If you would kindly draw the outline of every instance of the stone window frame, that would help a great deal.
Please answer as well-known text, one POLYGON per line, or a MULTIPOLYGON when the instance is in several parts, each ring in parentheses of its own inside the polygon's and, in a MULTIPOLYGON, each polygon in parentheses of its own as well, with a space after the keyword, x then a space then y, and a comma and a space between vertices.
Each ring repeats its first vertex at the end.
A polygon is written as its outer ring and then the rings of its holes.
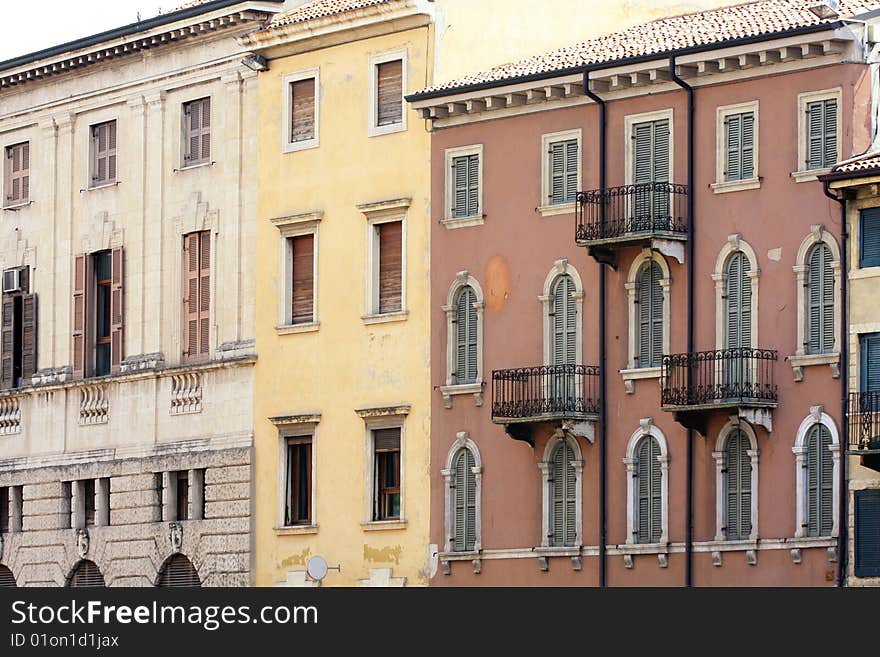
POLYGON ((479 448, 471 438, 469 432, 457 432, 455 441, 448 450, 445 466, 441 471, 444 481, 444 547, 440 557, 471 555, 478 555, 482 550, 482 485, 483 463, 479 448), (472 470, 475 476, 475 542, 473 551, 455 551, 453 543, 454 515, 454 490, 451 485, 454 475, 454 461, 462 449, 470 450, 475 464, 472 470))
POLYGON ((583 312, 584 290, 582 280, 576 268, 570 264, 567 258, 563 258, 556 261, 548 273, 543 286, 542 294, 537 298, 542 304, 543 362, 547 367, 552 363, 552 315, 551 292, 559 277, 567 274, 571 277, 575 286, 575 290, 572 294, 575 301, 576 313, 576 364, 583 364, 583 312))
POLYGON ((832 472, 832 528, 830 538, 837 538, 839 534, 839 504, 840 490, 839 481, 841 470, 841 445, 840 436, 834 419, 824 411, 824 406, 819 405, 810 407, 810 414, 804 418, 798 428, 794 445, 791 449, 795 456, 796 480, 796 513, 795 538, 805 537, 804 525, 806 520, 806 478, 804 472, 804 467, 807 451, 805 440, 810 429, 816 424, 823 424, 828 430, 832 441, 829 447, 832 454, 833 467, 832 472))
POLYGON ((644 248, 633 260, 624 286, 627 294, 628 318, 628 348, 626 369, 619 370, 627 393, 632 395, 635 391, 635 381, 641 379, 660 379, 662 367, 636 367, 636 359, 639 347, 637 337, 638 311, 636 302, 637 296, 637 278, 642 267, 649 262, 656 262, 660 268, 663 276, 660 282, 663 294, 663 354, 670 354, 671 312, 671 289, 672 278, 668 263, 662 254, 650 248, 644 248))
POLYGON ((446 373, 445 384, 439 388, 446 408, 452 408, 452 399, 453 395, 474 394, 475 406, 482 406, 484 378, 483 365, 483 353, 484 333, 483 326, 485 303, 485 299, 480 283, 466 270, 457 273, 455 278, 449 289, 445 303, 440 309, 445 313, 447 338, 446 343, 446 373), (453 323, 455 312, 455 303, 458 292, 465 286, 469 286, 473 289, 476 299, 473 305, 476 311, 477 321, 477 372, 475 384, 453 384, 452 375, 456 365, 456 354, 455 329, 453 323))
POLYGON ((762 180, 759 172, 760 130, 759 100, 755 100, 716 107, 716 165, 715 182, 709 186, 716 194, 761 188, 762 180), (751 112, 754 114, 753 177, 741 180, 726 181, 724 171, 727 158, 726 128, 725 123, 727 116, 751 112))
POLYGON ((654 424, 652 418, 642 418, 638 429, 633 432, 628 441, 623 462, 626 468, 627 478, 627 528, 626 545, 636 547, 639 551, 648 552, 667 553, 669 540, 669 496, 668 492, 669 470, 669 458, 668 445, 664 432, 654 424), (641 439, 647 436, 651 436, 657 441, 660 452, 658 458, 661 468, 661 536, 659 542, 652 544, 636 543, 634 536, 637 498, 636 493, 636 464, 635 451, 641 439))
POLYGON ((406 461, 407 457, 406 440, 406 421, 411 409, 411 404, 393 404, 395 405, 357 409, 354 412, 364 421, 364 470, 363 519, 360 524, 363 531, 387 530, 405 530, 408 524, 406 502, 407 487, 406 482, 406 461), (375 520, 373 516, 375 491, 375 452, 373 430, 400 428, 400 513, 399 518, 387 520, 375 520))
POLYGON ((282 79, 282 100, 281 105, 282 109, 281 128, 281 153, 287 153, 317 148, 320 146, 320 120, 321 98, 320 67, 313 67, 284 75, 282 79), (314 78, 314 138, 296 142, 291 140, 291 130, 293 106, 291 99, 292 87, 293 83, 314 78))
POLYGON ((486 216, 483 202, 484 198, 484 152, 483 143, 445 149, 444 156, 445 175, 444 180, 444 213, 440 223, 450 230, 460 228, 483 225, 486 216), (453 163, 456 158, 464 157, 476 155, 478 159, 478 199, 477 204, 478 210, 477 214, 463 217, 454 217, 452 212, 455 191, 453 171, 453 163))
POLYGON ((758 473, 759 459, 760 453, 754 428, 736 415, 732 415, 729 420, 719 432, 712 456, 715 462, 716 478, 716 529, 715 540, 728 542, 723 529, 726 524, 726 494, 725 455, 726 443, 731 434, 738 430, 742 430, 748 438, 751 446, 747 453, 751 460, 751 508, 750 513, 751 529, 748 541, 754 541, 758 540, 758 508, 759 496, 758 486, 760 478, 758 473))
POLYGON ((278 324, 274 327, 278 335, 319 331, 320 327, 319 304, 319 255, 320 225, 323 218, 323 211, 307 211, 287 216, 270 219, 272 223, 278 230, 280 241, 280 261, 279 265, 282 278, 278 298, 278 324), (313 322, 298 324, 292 324, 292 302, 293 288, 292 273, 293 269, 292 248, 292 238, 313 235, 313 322))
POLYGON ((838 163, 844 159, 842 149, 842 120, 843 116, 842 87, 838 86, 833 88, 801 93, 797 97, 797 110, 798 114, 797 125, 797 160, 795 169, 790 175, 796 183, 808 182, 817 180, 818 176, 830 172, 831 168, 808 170, 805 165, 807 149, 807 120, 806 116, 808 103, 812 102, 833 99, 837 99, 837 149, 838 163))
POLYGON ((368 99, 369 105, 367 114, 368 120, 367 133, 369 137, 374 137, 407 131, 409 105, 405 99, 408 87, 408 51, 406 47, 369 55, 369 86, 368 99), (378 126, 378 68, 380 64, 396 61, 401 60, 401 99, 402 107, 401 122, 382 126, 378 126))
POLYGON ((575 436, 562 428, 558 428, 547 442, 541 460, 538 465, 541 476, 542 504, 542 529, 540 550, 545 554, 555 551, 566 554, 574 550, 579 550, 583 544, 583 478, 584 460, 583 453, 575 436), (571 447, 575 457, 572 463, 575 470, 576 478, 575 513, 575 546, 551 546, 549 539, 551 524, 551 511, 552 499, 550 473, 554 453, 557 446, 563 442, 567 442, 571 447))
POLYGON ((750 270, 748 274, 751 280, 752 293, 751 312, 751 340, 754 349, 760 344, 758 336, 759 281, 761 273, 756 252, 752 246, 742 238, 741 234, 733 234, 728 236, 717 257, 714 270, 711 276, 715 284, 715 313, 716 349, 720 350, 724 349, 725 316, 724 309, 725 282, 725 271, 729 257, 738 251, 743 252, 750 262, 750 270))
POLYGON ((553 144, 561 142, 576 140, 578 151, 577 191, 581 191, 583 174, 582 128, 563 131, 543 134, 541 140, 541 192, 540 201, 537 208, 540 214, 544 217, 565 214, 571 214, 575 212, 576 201, 565 203, 553 204, 549 202, 551 187, 551 176, 549 152, 553 144))
POLYGON ((364 312, 361 318, 365 325, 404 321, 408 318, 407 275, 408 270, 407 257, 408 214, 412 200, 409 196, 369 203, 359 204, 355 207, 365 218, 365 247, 366 245, 364 280, 364 312), (379 274, 380 260, 379 256, 380 244, 376 229, 379 224, 401 222, 401 310, 383 313, 379 312, 379 274))
POLYGON ((840 248, 834 236, 821 225, 812 225, 809 233, 797 250, 796 263, 793 267, 796 279, 797 311, 797 344, 796 352, 788 358, 793 370, 794 379, 797 383, 803 380, 803 367, 816 365, 829 365, 832 372, 832 378, 840 378, 840 355, 842 343, 840 317, 842 293, 842 262, 840 248), (806 336, 806 294, 807 258, 813 246, 822 243, 826 244, 831 252, 832 258, 831 265, 834 281, 834 346, 831 353, 823 354, 806 354, 804 347, 806 336))
POLYGON ((276 429, 278 437, 278 456, 276 496, 276 519, 274 529, 276 535, 316 534, 319 529, 317 514, 317 500, 318 426, 322 417, 320 413, 303 413, 269 418, 276 429), (310 512, 311 520, 310 524, 294 525, 285 525, 286 485, 288 448, 288 439, 306 437, 311 438, 311 471, 310 512))

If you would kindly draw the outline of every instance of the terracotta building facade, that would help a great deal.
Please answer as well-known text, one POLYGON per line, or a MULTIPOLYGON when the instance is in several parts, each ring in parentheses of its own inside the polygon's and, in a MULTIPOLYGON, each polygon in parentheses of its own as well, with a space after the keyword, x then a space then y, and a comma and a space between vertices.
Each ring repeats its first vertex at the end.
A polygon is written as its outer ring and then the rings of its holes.
POLYGON ((872 133, 871 81, 860 27, 814 16, 790 3, 764 2, 662 20, 541 57, 425 90, 408 98, 432 127, 431 335, 432 339, 431 535, 440 565, 431 585, 833 586, 841 576, 844 456, 840 375, 846 359, 842 335, 841 223, 839 205, 825 195, 817 176, 869 146, 872 133), (760 4, 761 13, 745 34, 731 27, 760 4))

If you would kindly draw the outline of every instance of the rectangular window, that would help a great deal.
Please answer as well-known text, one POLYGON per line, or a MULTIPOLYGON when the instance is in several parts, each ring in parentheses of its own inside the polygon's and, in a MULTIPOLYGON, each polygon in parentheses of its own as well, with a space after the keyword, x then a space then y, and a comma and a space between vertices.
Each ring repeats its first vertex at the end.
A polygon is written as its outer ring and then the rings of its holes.
POLYGON ((860 386, 862 392, 880 392, 880 333, 874 333, 870 334, 864 334, 859 337, 860 345, 860 386))
POLYGON ((403 117, 403 59, 399 59, 376 64, 376 123, 378 127, 398 124, 402 123, 403 117))
POLYGON ((469 154, 452 158, 452 178, 453 188, 452 193, 451 218, 458 218, 476 216, 480 213, 480 154, 469 154))
POLYGON ((172 474, 174 479, 176 492, 175 506, 176 520, 189 520, 189 503, 190 499, 189 482, 189 471, 179 471, 172 474))
POLYGON ((285 512, 284 520, 285 526, 311 524, 312 454, 312 436, 304 437, 288 438, 286 444, 285 512))
POLYGON ((91 187, 115 183, 117 178, 117 125, 115 120, 90 126, 91 140, 91 187))
POLYGON ((3 271, 3 283, 2 306, 0 310, 0 343, 0 387, 5 388, 18 387, 30 379, 36 369, 36 328, 37 314, 35 294, 29 294, 29 267, 20 267, 3 271))
POLYGON ((61 482, 61 505, 59 523, 59 528, 70 528, 77 525, 72 524, 74 511, 73 500, 73 482, 61 482))
POLYGON ((724 129, 725 139, 724 144, 725 156, 724 181, 731 181, 748 180, 755 177, 754 163, 755 141, 755 115, 753 111, 739 113, 727 114, 724 120, 724 129))
POLYGON ((806 169, 811 170, 828 168, 836 164, 838 157, 838 98, 827 98, 806 102, 806 169))
POLYGON ((211 295, 210 268, 210 231, 200 231, 184 235, 184 326, 183 357, 187 362, 208 357, 210 345, 210 299, 211 295))
POLYGON ((183 108, 183 167, 209 163, 211 160, 211 99, 208 97, 184 103, 183 108))
POLYGON ((5 201, 4 205, 9 206, 27 202, 29 198, 29 141, 6 147, 5 167, 4 171, 5 181, 4 185, 5 201))
POLYGON ((94 479, 89 479, 81 481, 81 488, 83 496, 83 506, 84 510, 83 525, 87 527, 96 525, 96 483, 94 479))
POLYGON ((400 476, 400 461, 401 455, 400 444, 401 428, 376 429, 372 431, 374 452, 374 520, 391 520, 400 518, 401 497, 400 476))
POLYGON ((307 142, 316 139, 317 134, 316 123, 316 77, 310 77, 289 83, 290 95, 290 124, 289 143, 307 142))
POLYGON ((860 211, 859 238, 859 267, 862 268, 880 266, 880 208, 865 209, 860 211))
POLYGON ((0 534, 7 534, 10 530, 10 489, 7 487, 0 487, 0 534))
POLYGON ((569 140, 551 142, 548 150, 549 164, 548 169, 549 173, 548 188, 547 192, 549 204, 554 205, 571 203, 575 201, 578 189, 579 179, 579 143, 577 139, 567 139, 569 140))
POLYGON ((100 376, 118 371, 121 364, 123 345, 123 251, 121 247, 103 251, 88 255, 83 254, 76 256, 74 270, 73 311, 73 365, 75 377, 100 376))
POLYGON ((860 577, 880 577, 880 490, 860 490, 854 492, 855 566, 855 576, 860 577))
POLYGON ((291 268, 291 324, 301 324, 314 322, 314 300, 315 234, 309 234, 287 238, 291 268))
POLYGON ((375 225, 378 259, 374 274, 376 282, 377 298, 377 313, 382 314, 402 311, 402 269, 403 247, 402 239, 403 229, 403 221, 392 221, 375 225))

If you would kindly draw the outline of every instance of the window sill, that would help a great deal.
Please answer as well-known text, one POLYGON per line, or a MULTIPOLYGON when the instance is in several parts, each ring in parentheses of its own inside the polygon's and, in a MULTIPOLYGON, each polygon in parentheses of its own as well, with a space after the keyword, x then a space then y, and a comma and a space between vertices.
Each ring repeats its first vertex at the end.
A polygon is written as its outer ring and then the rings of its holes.
POLYGON ((832 373, 832 378, 837 379, 840 377, 840 354, 836 352, 827 354, 798 354, 787 357, 793 369, 794 380, 798 382, 802 381, 804 377, 803 372, 803 367, 822 365, 830 365, 832 373))
POLYGON ((25 201, 17 201, 8 205, 3 206, 1 209, 11 211, 16 211, 21 209, 30 205, 35 201, 31 200, 27 200, 25 201))
POLYGON ((482 406, 483 402, 483 388, 484 382, 480 381, 479 382, 468 384, 449 385, 441 386, 439 389, 442 395, 444 401, 444 405, 447 409, 452 407, 452 396, 461 395, 473 394, 475 398, 475 406, 482 406))
POLYGON ((318 524, 313 524, 309 525, 275 527, 274 531, 277 536, 298 535, 302 535, 317 534, 319 529, 318 524))
POLYGON ((275 330, 278 335, 283 335, 303 333, 316 332, 320 329, 320 322, 311 322, 309 323, 295 324, 279 325, 275 327, 275 330))
POLYGON ((403 530, 407 528, 407 521, 404 519, 400 519, 396 520, 368 521, 361 522, 362 531, 384 531, 403 530))
POLYGON ((294 142, 287 142, 282 149, 282 153, 289 153, 318 148, 319 146, 319 138, 316 138, 294 142))
POLYGON ((186 165, 174 170, 176 172, 183 172, 191 170, 206 167, 213 166, 217 163, 213 161, 203 162, 195 164, 186 165))
POLYGON ((669 544, 665 542, 660 543, 628 543, 617 546, 617 552, 624 555, 633 554, 668 554, 670 550, 669 544))
POLYGON ((80 191, 94 191, 106 189, 115 187, 122 183, 120 181, 111 182, 105 183, 90 186, 80 191))
POLYGON ((804 170, 793 172, 789 175, 798 183, 816 181, 819 175, 823 175, 831 172, 831 167, 827 168, 808 170, 804 170))
POLYGON ((481 558, 482 552, 481 550, 474 550, 470 551, 463 551, 441 552, 438 555, 438 559, 442 561, 467 561, 481 558))
POLYGON ((484 224, 485 215, 473 215, 465 217, 446 217, 439 222, 449 230, 468 227, 479 226, 484 224))
POLYGON ((552 546, 542 546, 533 548, 534 553, 539 556, 550 557, 566 557, 581 556, 582 551, 580 546, 551 547, 552 546))
POLYGON ((850 271, 848 275, 849 280, 867 279, 880 277, 880 265, 866 265, 868 266, 863 266, 856 270, 850 271))
POLYGON ((761 188, 761 177, 751 178, 752 179, 718 182, 709 185, 715 194, 719 194, 740 191, 756 189, 761 188))
POLYGON ((576 204, 577 203, 572 202, 568 203, 563 203, 550 205, 540 206, 537 209, 540 214, 544 217, 572 214, 575 212, 576 204))
POLYGON ((644 379, 659 379, 661 376, 661 367, 648 367, 644 368, 636 368, 620 370, 619 373, 621 374, 627 394, 634 394, 635 390, 635 385, 634 381, 644 379))
POLYGON ((389 323, 400 322, 407 320, 409 312, 405 310, 381 314, 372 314, 362 315, 361 318, 365 325, 369 325, 389 323))
MULTIPOLYGON (((368 133, 368 137, 375 137, 407 131, 406 121, 402 120, 401 122, 397 123, 380 126, 372 125, 369 128, 368 133)), ((404 112, 407 110, 404 107, 404 112)))

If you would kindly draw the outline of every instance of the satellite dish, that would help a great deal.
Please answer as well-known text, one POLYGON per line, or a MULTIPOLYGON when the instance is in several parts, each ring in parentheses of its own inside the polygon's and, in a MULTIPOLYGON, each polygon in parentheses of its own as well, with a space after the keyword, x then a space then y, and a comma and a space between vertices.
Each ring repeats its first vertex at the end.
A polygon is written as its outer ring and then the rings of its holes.
POLYGON ((328 572, 328 566, 327 561, 322 557, 317 555, 312 557, 308 560, 307 567, 307 573, 312 580, 320 582, 325 578, 328 572))

